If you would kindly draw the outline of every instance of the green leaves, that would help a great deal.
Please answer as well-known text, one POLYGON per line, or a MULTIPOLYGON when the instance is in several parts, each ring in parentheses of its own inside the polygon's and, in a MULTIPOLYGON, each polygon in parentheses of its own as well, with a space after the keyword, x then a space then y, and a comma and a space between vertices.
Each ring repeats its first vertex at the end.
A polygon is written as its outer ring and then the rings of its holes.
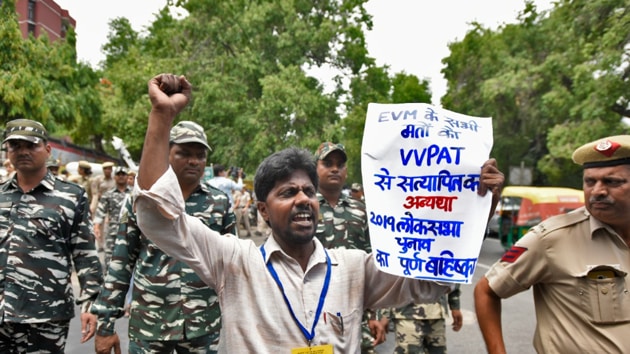
POLYGON ((451 54, 442 61, 447 65, 443 72, 449 81, 448 92, 441 102, 445 108, 469 114, 494 117, 495 147, 493 152, 504 172, 523 161, 530 166, 536 166, 534 183, 538 185, 551 184, 578 187, 581 182, 573 178, 570 172, 578 170, 571 161, 571 152, 582 144, 600 137, 624 133, 627 129, 619 124, 620 119, 629 113, 628 97, 630 82, 627 78, 629 36, 626 28, 630 20, 629 0, 561 0, 549 13, 538 13, 532 3, 527 3, 518 24, 504 26, 493 32, 475 25, 461 42, 450 44, 451 54))
POLYGON ((193 102, 180 118, 196 121, 206 128, 213 151, 210 160, 215 163, 243 166, 251 175, 261 160, 274 150, 293 145, 314 150, 329 132, 341 141, 344 137, 338 111, 341 104, 338 95, 345 91, 341 86, 331 93, 325 93, 322 83, 307 74, 304 68, 325 64, 352 78, 369 63, 362 28, 372 25, 362 6, 365 0, 326 1, 283 0, 249 1, 188 0, 176 2, 189 13, 186 17, 175 19, 164 9, 144 34, 136 34, 120 19, 112 23, 109 43, 105 45, 107 57, 103 73, 112 83, 113 90, 102 90, 105 119, 116 127, 125 126, 124 120, 132 120, 136 122, 123 138, 133 156, 139 156, 142 139, 132 141, 146 125, 146 112, 140 109, 146 101, 146 80, 160 72, 184 73, 193 85, 193 102))
POLYGON ((0 116, 3 122, 13 119, 24 117, 40 121, 47 127, 53 136, 72 132, 77 141, 88 143, 88 139, 78 139, 84 136, 89 137, 100 122, 101 102, 94 88, 98 82, 98 77, 90 67, 76 62, 75 37, 74 30, 70 29, 65 40, 61 40, 51 43, 45 33, 37 39, 31 37, 23 39, 17 23, 17 18, 13 1, 4 1, 1 6, 0 17, 0 116), (86 119, 89 117, 89 124, 77 124, 86 119))

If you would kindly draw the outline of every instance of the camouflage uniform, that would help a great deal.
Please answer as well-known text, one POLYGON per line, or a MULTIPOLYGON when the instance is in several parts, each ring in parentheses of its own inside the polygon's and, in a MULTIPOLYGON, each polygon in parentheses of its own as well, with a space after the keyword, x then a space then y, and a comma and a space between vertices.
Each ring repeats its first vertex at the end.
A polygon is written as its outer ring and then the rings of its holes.
POLYGON ((456 310, 460 309, 460 289, 458 284, 455 289, 447 295, 443 295, 438 302, 430 304, 410 304, 403 307, 392 309, 390 317, 394 324, 395 328, 396 346, 394 352, 396 354, 418 353, 439 354, 447 354, 445 330, 446 320, 448 317, 448 307, 452 310, 456 310))
MULTIPOLYGON (((18 333, 23 330, 24 324, 34 324, 38 338, 29 338, 52 352, 64 349, 69 321, 74 315, 74 294, 71 278, 73 264, 82 290, 76 302, 81 305, 81 311, 86 312, 100 290, 102 282, 102 273, 94 242, 86 192, 79 185, 56 179, 49 171, 38 186, 24 194, 18 186, 16 177, 0 185, 0 270, 0 321, 3 335, 9 332, 18 333), (62 336, 65 341, 52 340, 48 334, 62 336)), ((0 352, 5 352, 5 343, 0 342, 0 352)))
POLYGON ((104 245, 104 271, 106 274, 119 227, 120 212, 126 197, 130 194, 131 190, 128 186, 124 191, 120 191, 117 187, 115 187, 105 192, 100 199, 94 217, 94 224, 98 224, 103 225, 104 245))
MULTIPOLYGON (((320 211, 316 234, 315 236, 319 239, 325 248, 361 249, 369 253, 371 252, 371 246, 369 236, 366 208, 364 203, 356 199, 341 195, 337 204, 334 208, 328 203, 321 193, 317 192, 317 196, 320 206, 320 211)), ((368 310, 364 315, 364 320, 362 326, 362 353, 374 353, 374 348, 372 344, 374 340, 367 324, 367 320, 375 317, 374 311, 368 310)))
MULTIPOLYGON (((212 343, 210 352, 216 352, 221 324, 219 303, 215 291, 208 287, 187 265, 168 256, 144 236, 137 227, 136 218, 132 208, 132 198, 127 198, 121 218, 119 230, 104 287, 92 309, 98 316, 97 334, 106 336, 113 335, 115 320, 123 316, 125 300, 133 271, 134 282, 129 325, 130 351, 142 348, 162 349, 168 345, 186 345, 177 342, 185 341, 191 342, 209 339, 212 343)), ((201 184, 198 188, 186 201, 186 212, 201 219, 208 227, 221 233, 233 233, 235 222, 234 214, 229 211, 229 200, 224 193, 206 184, 201 184)))
POLYGON ((371 249, 368 227, 366 208, 365 204, 358 200, 346 196, 342 194, 335 208, 332 207, 318 191, 317 196, 320 206, 319 218, 317 227, 316 236, 326 248, 360 249, 370 253, 371 249))

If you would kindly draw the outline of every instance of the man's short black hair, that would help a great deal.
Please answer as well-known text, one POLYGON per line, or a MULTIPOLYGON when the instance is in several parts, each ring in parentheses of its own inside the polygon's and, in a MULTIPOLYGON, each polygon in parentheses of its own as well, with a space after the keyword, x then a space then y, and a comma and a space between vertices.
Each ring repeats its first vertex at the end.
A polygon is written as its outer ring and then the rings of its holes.
POLYGON ((313 155, 307 150, 294 147, 292 147, 276 152, 264 159, 258 168, 254 180, 254 189, 256 196, 259 201, 265 201, 269 193, 275 186, 277 182, 286 179, 294 172, 298 170, 303 170, 309 177, 315 188, 318 189, 318 182, 317 167, 313 155))

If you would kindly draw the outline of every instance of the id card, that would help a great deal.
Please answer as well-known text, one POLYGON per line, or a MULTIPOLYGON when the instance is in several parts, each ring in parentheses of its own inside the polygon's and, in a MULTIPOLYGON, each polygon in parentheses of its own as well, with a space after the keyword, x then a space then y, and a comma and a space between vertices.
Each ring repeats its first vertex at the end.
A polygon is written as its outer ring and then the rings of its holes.
POLYGON ((333 347, 330 343, 325 345, 321 345, 306 347, 298 348, 294 348, 291 350, 291 354, 333 354, 333 347))

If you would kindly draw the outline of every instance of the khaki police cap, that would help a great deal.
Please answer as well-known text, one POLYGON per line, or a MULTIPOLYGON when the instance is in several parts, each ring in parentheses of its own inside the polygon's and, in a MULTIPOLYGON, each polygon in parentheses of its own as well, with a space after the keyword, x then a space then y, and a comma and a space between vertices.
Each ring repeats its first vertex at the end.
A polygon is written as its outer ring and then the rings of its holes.
POLYGON ((111 168, 109 167, 113 168, 115 165, 115 163, 108 161, 103 163, 102 163, 101 167, 104 168, 111 168))
POLYGON ((27 119, 16 119, 6 123, 6 127, 5 127, 3 143, 12 140, 24 140, 36 144, 42 141, 48 141, 48 133, 44 126, 39 122, 27 119))
POLYGON ((91 165, 88 161, 82 160, 78 162, 78 167, 86 169, 90 169, 90 171, 92 167, 91 165))
POLYGON ((630 164, 630 135, 619 135, 604 138, 590 142, 576 149, 572 156, 574 162, 586 168, 603 167, 620 165, 625 164, 630 164))

